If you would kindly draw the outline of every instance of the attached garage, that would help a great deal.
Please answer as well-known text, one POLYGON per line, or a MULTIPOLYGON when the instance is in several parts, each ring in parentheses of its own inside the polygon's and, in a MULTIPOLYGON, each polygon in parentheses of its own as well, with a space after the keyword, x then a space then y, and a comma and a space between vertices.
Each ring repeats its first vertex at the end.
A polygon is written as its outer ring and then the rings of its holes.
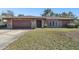
POLYGON ((12 28, 18 29, 16 28, 20 29, 31 28, 31 20, 12 20, 12 28))
POLYGON ((28 29, 32 28, 32 20, 34 19, 29 18, 17 17, 8 17, 6 18, 2 18, 8 21, 5 23, 7 24, 7 28, 10 29, 28 29))

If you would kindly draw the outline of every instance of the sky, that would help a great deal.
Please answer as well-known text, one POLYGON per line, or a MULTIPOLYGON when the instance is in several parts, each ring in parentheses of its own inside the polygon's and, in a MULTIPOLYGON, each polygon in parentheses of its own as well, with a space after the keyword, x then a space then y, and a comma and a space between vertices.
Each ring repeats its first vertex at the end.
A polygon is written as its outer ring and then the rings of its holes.
MULTIPOLYGON (((42 14, 45 9, 46 8, 0 8, 0 15, 2 12, 6 12, 6 10, 10 10, 14 12, 15 15, 21 14, 28 15, 36 16, 40 16, 40 14, 42 14)), ((74 13, 72 14, 75 14, 79 19, 79 8, 50 8, 54 11, 53 12, 57 13, 68 12, 70 11, 74 13)))

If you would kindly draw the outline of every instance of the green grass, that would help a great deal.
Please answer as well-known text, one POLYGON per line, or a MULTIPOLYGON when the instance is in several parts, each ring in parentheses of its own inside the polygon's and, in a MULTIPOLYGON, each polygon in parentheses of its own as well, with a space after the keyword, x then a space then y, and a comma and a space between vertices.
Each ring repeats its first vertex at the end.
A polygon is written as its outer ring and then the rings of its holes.
POLYGON ((79 49, 79 41, 75 41, 79 39, 75 36, 74 37, 71 35, 65 35, 69 33, 72 34, 72 33, 75 34, 73 33, 77 31, 78 33, 79 31, 78 29, 60 29, 56 28, 54 29, 36 29, 32 31, 28 32, 27 32, 17 40, 9 45, 10 46, 8 46, 4 49, 13 50, 70 50, 79 49))

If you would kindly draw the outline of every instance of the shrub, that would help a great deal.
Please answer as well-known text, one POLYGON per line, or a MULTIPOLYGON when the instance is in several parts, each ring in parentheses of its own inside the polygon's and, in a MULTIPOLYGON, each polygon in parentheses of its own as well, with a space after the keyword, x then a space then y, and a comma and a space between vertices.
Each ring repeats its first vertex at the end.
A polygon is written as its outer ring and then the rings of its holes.
POLYGON ((44 28, 47 28, 47 24, 46 25, 45 23, 44 28))
POLYGON ((75 23, 78 28, 79 26, 79 20, 74 20, 74 24, 75 23))
POLYGON ((67 23, 67 28, 77 28, 79 26, 74 23, 69 23, 68 25, 67 23))

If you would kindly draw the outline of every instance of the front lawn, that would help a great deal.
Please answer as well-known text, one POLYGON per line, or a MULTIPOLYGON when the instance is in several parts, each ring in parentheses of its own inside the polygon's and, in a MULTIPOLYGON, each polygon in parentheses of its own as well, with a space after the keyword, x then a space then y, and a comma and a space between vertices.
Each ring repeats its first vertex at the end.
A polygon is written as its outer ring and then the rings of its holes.
POLYGON ((6 49, 11 50, 9 49, 14 50, 68 50, 79 49, 79 29, 63 29, 65 28, 59 29, 58 28, 56 29, 57 28, 53 29, 49 28, 51 29, 36 29, 32 31, 28 32, 27 32, 17 40, 16 41, 12 43, 8 46, 4 49, 6 49))

